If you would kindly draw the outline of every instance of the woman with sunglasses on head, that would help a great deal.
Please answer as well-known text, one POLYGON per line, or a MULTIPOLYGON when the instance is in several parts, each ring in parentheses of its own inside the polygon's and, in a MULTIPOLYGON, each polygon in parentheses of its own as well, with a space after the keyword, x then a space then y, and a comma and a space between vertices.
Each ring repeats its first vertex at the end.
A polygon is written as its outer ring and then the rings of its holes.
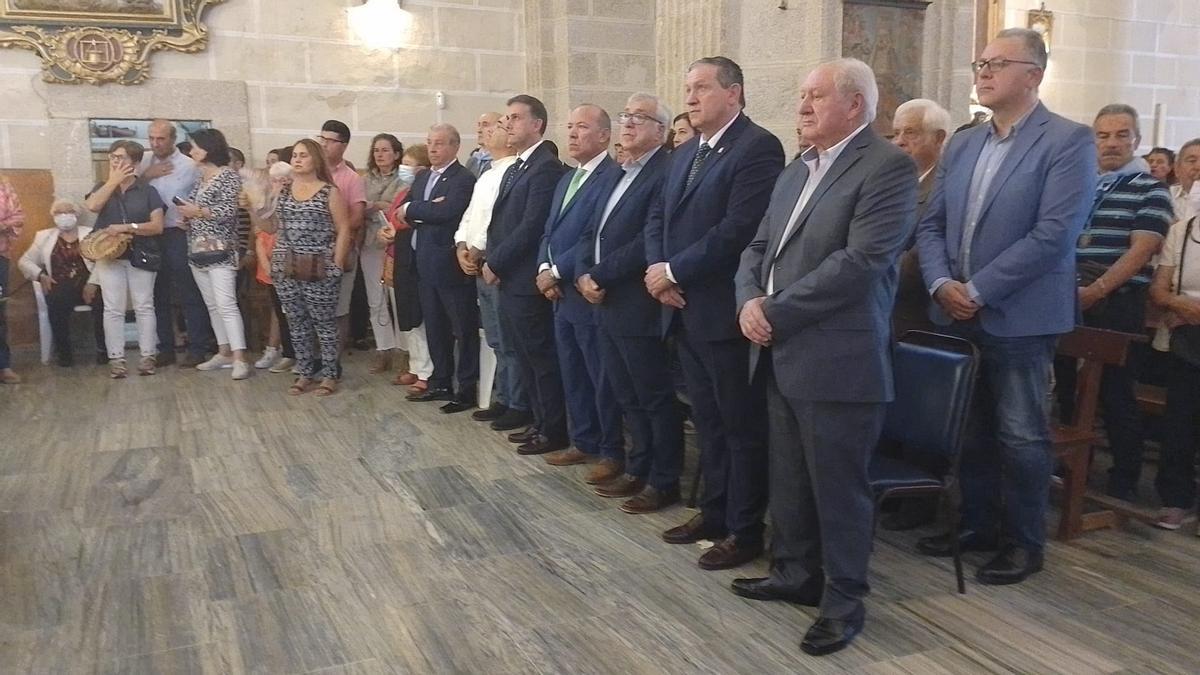
POLYGON ((162 233, 166 208, 157 191, 146 182, 138 180, 135 169, 144 157, 144 148, 136 141, 117 140, 109 148, 109 176, 85 197, 85 206, 96 215, 93 232, 103 230, 131 237, 128 248, 115 259, 97 260, 94 268, 104 302, 104 332, 110 367, 110 378, 119 379, 127 376, 124 327, 128 298, 132 298, 136 320, 140 353, 139 375, 153 375, 156 370, 157 340, 154 294, 155 279, 160 261, 157 236, 162 233))

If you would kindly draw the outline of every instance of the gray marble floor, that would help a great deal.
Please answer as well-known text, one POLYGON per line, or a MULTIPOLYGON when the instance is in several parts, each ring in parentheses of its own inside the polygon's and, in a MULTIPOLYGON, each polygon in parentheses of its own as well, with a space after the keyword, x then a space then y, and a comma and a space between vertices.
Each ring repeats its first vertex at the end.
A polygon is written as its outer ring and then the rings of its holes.
POLYGON ((262 374, 239 384, 222 373, 183 372, 169 367, 155 377, 110 381, 101 368, 52 369, 21 362, 26 384, 0 387, 0 673, 595 673, 640 674, 846 672, 879 673, 1200 673, 1200 541, 1189 532, 1165 533, 1136 525, 1050 546, 1047 571, 1015 588, 970 587, 967 595, 955 595, 949 564, 912 555, 915 534, 882 534, 874 553, 868 629, 850 649, 821 661, 801 655, 797 644, 813 610, 737 599, 727 589, 732 577, 765 571, 764 561, 734 572, 704 572, 694 564, 701 548, 663 544, 657 534, 692 515, 682 507, 650 516, 627 516, 583 487, 581 467, 552 469, 539 458, 519 458, 501 436, 462 415, 446 417, 431 404, 408 403, 384 377, 366 375, 366 355, 347 357, 344 391, 327 399, 286 396, 287 376, 262 374))

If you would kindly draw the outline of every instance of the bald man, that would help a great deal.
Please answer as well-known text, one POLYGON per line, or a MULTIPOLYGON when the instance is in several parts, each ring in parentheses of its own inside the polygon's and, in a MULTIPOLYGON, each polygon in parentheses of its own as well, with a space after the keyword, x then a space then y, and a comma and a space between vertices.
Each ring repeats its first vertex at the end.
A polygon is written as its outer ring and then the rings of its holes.
POLYGON ((155 119, 149 127, 148 138, 151 152, 145 155, 139 169, 140 177, 157 191, 167 208, 163 233, 160 238, 161 265, 155 280, 154 298, 158 336, 158 366, 175 364, 175 306, 179 306, 183 315, 187 338, 187 357, 179 364, 183 367, 193 367, 207 360, 209 354, 217 350, 207 310, 188 264, 187 231, 180 227, 180 217, 173 201, 176 196, 187 201, 199 177, 199 170, 195 162, 177 149, 177 133, 175 125, 167 119, 155 119))
POLYGON ((477 146, 471 153, 465 167, 477 178, 491 167, 493 157, 487 148, 488 137, 499 122, 502 116, 500 112, 486 112, 479 116, 476 125, 477 146))

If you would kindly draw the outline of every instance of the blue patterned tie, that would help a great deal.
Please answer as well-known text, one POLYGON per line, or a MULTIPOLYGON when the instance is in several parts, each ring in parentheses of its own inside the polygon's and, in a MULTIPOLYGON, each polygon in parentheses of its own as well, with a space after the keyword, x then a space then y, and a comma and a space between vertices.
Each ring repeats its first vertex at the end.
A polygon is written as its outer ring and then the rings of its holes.
POLYGON ((701 142, 691 165, 685 186, 685 190, 690 187, 707 157, 711 151, 711 147, 705 142, 701 142))
POLYGON ((518 171, 524 162, 519 157, 507 170, 503 178, 500 193, 501 196, 506 195, 515 180, 518 171))

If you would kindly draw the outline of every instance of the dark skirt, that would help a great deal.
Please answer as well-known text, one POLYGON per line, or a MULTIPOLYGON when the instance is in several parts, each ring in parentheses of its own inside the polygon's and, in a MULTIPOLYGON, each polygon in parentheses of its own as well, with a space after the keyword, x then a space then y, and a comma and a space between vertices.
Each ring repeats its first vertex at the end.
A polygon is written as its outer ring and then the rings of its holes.
POLYGON ((422 318, 417 286, 417 271, 414 252, 412 248, 412 230, 401 230, 396 233, 394 248, 393 276, 396 311, 395 321, 397 330, 404 331, 412 330, 421 324, 422 318))

